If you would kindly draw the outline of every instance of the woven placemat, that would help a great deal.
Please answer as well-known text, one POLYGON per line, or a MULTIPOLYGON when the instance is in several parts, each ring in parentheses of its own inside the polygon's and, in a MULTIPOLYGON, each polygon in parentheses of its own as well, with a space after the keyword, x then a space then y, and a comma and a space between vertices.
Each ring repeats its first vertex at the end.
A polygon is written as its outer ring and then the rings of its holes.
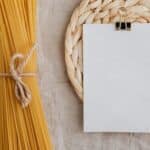
POLYGON ((120 20, 120 16, 122 12, 122 7, 124 11, 125 10, 126 10, 125 19, 126 21, 134 23, 134 22, 141 23, 149 23, 150 21, 150 0, 130 0, 126 1, 122 0, 103 0, 105 1, 99 0, 83 0, 81 3, 74 11, 69 24, 67 28, 65 42, 65 58, 68 76, 76 92, 80 99, 81 100, 83 100, 83 58, 82 49, 83 51, 82 42, 82 28, 83 24, 91 24, 114 23, 120 20))

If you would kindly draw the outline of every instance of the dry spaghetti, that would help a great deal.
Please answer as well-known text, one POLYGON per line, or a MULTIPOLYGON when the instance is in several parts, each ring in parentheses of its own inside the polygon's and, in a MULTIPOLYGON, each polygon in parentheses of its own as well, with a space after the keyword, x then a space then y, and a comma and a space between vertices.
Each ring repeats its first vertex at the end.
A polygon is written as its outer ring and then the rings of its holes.
POLYGON ((34 44, 36 40, 36 0, 29 0, 31 1, 23 0, 0 0, 0 90, 1 94, 0 103, 0 150, 52 150, 52 145, 49 136, 41 103, 41 98, 39 92, 36 75, 37 70, 37 66, 36 61, 37 60, 35 52, 36 48, 34 44), (25 108, 23 109, 20 104, 21 103, 25 108))

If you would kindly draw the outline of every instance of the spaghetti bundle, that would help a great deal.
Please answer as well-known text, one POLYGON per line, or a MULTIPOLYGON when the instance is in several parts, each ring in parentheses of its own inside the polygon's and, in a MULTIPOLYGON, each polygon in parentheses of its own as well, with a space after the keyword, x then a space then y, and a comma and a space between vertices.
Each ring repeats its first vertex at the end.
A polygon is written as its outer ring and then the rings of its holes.
POLYGON ((36 0, 0 0, 0 150, 52 150, 52 145, 49 136, 42 107, 41 100, 38 87, 36 75, 37 72, 36 55, 36 0))

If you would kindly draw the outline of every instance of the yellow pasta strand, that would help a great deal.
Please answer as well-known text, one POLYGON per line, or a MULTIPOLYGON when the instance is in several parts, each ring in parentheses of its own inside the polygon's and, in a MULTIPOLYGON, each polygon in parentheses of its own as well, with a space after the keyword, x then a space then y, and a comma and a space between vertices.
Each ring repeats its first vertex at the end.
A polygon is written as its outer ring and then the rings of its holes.
MULTIPOLYGON (((23 109, 14 92, 15 82, 9 77, 0 77, 0 150, 52 150, 52 146, 51 141, 49 137, 48 130, 46 124, 42 106, 36 77, 23 77, 23 82, 26 83, 31 91, 32 97, 31 101, 28 107, 24 108, 23 109)), ((17 53, 21 53, 25 56, 29 53, 29 49, 33 46, 36 41, 36 0, 0 0, 0 73, 10 73, 10 62, 13 55, 17 53)), ((37 66, 36 50, 22 72, 37 72, 37 66)), ((18 59, 16 66, 20 61, 18 59)))

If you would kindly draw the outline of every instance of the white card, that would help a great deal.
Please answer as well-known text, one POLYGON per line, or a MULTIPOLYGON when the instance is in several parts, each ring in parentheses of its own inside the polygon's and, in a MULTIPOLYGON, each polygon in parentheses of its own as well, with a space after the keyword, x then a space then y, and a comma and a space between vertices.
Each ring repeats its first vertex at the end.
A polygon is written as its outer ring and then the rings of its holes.
POLYGON ((150 132, 150 24, 133 24, 131 31, 115 31, 114 25, 102 24, 100 25, 84 25, 83 33, 84 77, 84 131, 87 132, 150 132))

